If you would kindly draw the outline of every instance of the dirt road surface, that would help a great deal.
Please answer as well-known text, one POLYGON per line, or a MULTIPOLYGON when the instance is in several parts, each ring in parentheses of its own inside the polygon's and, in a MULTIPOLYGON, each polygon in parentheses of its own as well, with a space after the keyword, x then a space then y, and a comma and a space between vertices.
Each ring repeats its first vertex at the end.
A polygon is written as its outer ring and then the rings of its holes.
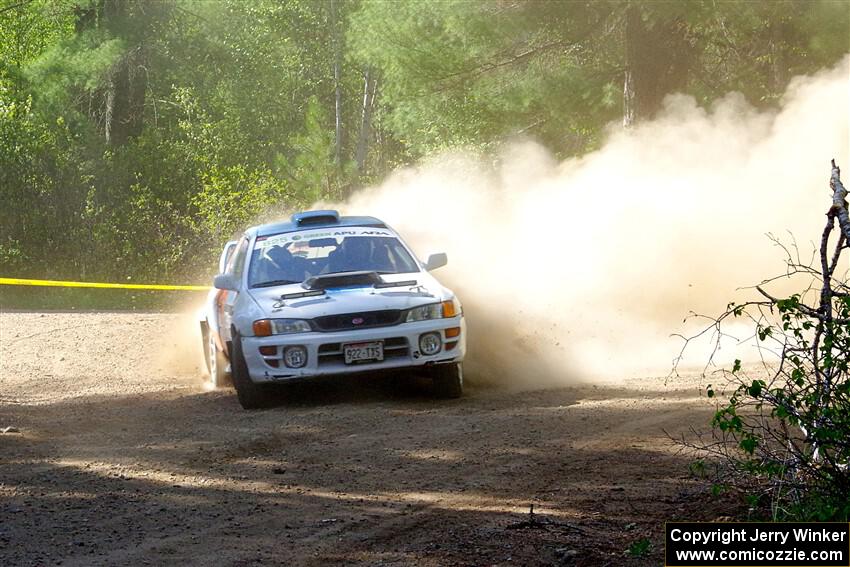
POLYGON ((689 476, 688 462, 667 437, 707 423, 712 410, 694 380, 665 384, 661 376, 622 381, 619 385, 580 385, 542 390, 471 387, 462 400, 434 401, 426 385, 397 378, 335 380, 289 388, 274 409, 251 412, 240 410, 232 390, 210 391, 204 387, 186 317, 171 314, 0 313, 0 428, 15 428, 0 435, 0 565, 553 565, 659 565, 662 560, 664 519, 711 519, 723 513, 707 495, 705 483, 689 476), (623 551, 646 537, 651 543, 648 553, 634 558, 623 551))

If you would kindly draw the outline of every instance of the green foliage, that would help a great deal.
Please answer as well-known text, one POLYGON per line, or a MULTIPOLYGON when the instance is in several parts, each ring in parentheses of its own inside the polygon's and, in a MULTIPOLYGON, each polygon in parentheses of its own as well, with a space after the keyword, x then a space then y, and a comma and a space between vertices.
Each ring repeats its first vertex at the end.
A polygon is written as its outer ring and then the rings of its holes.
POLYGON ((720 404, 711 422, 726 447, 738 449, 726 454, 739 476, 734 481, 747 487, 756 507, 762 494, 773 494, 772 506, 775 518, 847 521, 850 510, 850 480, 847 465, 850 460, 850 334, 847 323, 850 318, 850 301, 848 297, 827 291, 826 295, 819 294, 820 307, 809 307, 800 295, 730 307, 725 314, 734 315, 740 308, 754 320, 759 342, 771 342, 770 348, 780 353, 780 360, 766 378, 748 379, 737 359, 729 374, 735 386, 729 398, 720 404))
MULTIPOLYGON (((0 309, 9 308, 37 311, 51 310, 74 311, 172 311, 177 306, 183 306, 189 297, 185 291, 159 291, 137 290, 70 288, 44 288, 5 286, 0 291, 0 309)), ((195 299, 202 300, 204 292, 187 292, 195 299)))
POLYGON ((301 195, 309 201, 328 200, 337 200, 343 197, 343 180, 341 167, 334 163, 334 145, 333 132, 325 129, 323 125, 329 122, 316 97, 311 97, 308 103, 303 134, 295 135, 292 143, 298 153, 290 166, 282 156, 278 161, 278 168, 288 172, 295 182, 301 195))
MULTIPOLYGON (((340 198, 352 175, 347 156, 340 167, 333 163, 332 54, 328 4, 271 1, 175 2, 148 5, 138 0, 93 1, 89 2, 34 2, 0 16, 0 197, 21 206, 1 212, 0 257, 7 275, 65 278, 175 280, 206 275, 224 240, 265 214, 305 207, 315 200, 340 198), (140 58, 145 64, 128 71, 145 74, 146 82, 142 131, 117 145, 105 143, 104 132, 109 89, 115 89, 116 69, 140 58), (22 35, 13 27, 26 20, 39 35, 22 35)), ((345 119, 351 129, 356 122, 360 70, 348 66, 343 77, 345 119)), ((339 11, 342 19, 356 6, 348 3, 339 11)), ((344 157, 352 154, 350 144, 344 148, 344 157)))
POLYGON ((70 35, 73 30, 73 19, 68 9, 56 9, 57 3, 50 0, 33 0, 22 4, 18 8, 0 12, 0 85, 4 85, 14 92, 19 92, 25 88, 25 82, 21 70, 44 51, 70 35))
POLYGON ((349 36, 355 60, 377 66, 384 76, 385 124, 414 157, 455 146, 485 149, 517 134, 535 137, 559 155, 576 154, 594 146, 604 125, 623 117, 624 70, 635 65, 628 53, 646 53, 645 86, 663 91, 637 93, 657 106, 670 90, 686 92, 707 103, 730 90, 741 90, 755 104, 775 103, 792 76, 806 71, 815 60, 818 67, 834 63, 848 51, 846 27, 850 5, 840 2, 791 0, 772 2, 716 2, 697 0, 674 2, 634 2, 598 1, 501 3, 459 0, 436 2, 366 0, 353 16, 349 36), (628 11, 634 11, 643 33, 628 32, 628 11))
POLYGON ((93 31, 66 39, 54 45, 28 66, 25 71, 25 77, 29 80, 38 96, 41 108, 46 112, 58 114, 64 110, 68 102, 69 93, 95 90, 103 83, 108 71, 123 54, 127 46, 121 38, 109 38, 93 31))
POLYGON ((362 9, 354 15, 349 37, 357 59, 377 65, 386 79, 383 92, 388 108, 386 119, 389 129, 418 155, 456 146, 485 149, 509 134, 529 133, 541 139, 558 152, 583 150, 595 137, 597 127, 620 115, 620 75, 611 65, 602 70, 587 64, 588 46, 567 47, 572 35, 584 35, 603 26, 601 20, 612 11, 608 3, 569 3, 524 2, 509 6, 459 0, 447 2, 427 3, 404 1, 391 4, 379 1, 365 2, 362 9))
POLYGON ((0 264, 8 267, 13 270, 21 268, 28 260, 22 249, 20 241, 9 238, 6 242, 0 243, 0 264))
POLYGON ((626 552, 627 556, 638 558, 646 556, 650 551, 652 546, 651 541, 647 538, 642 538, 632 542, 627 549, 626 552))
POLYGON ((707 103, 730 87, 740 89, 755 101, 772 102, 792 75, 833 63, 845 50, 847 4, 826 1, 757 3, 580 1, 568 2, 411 1, 203 0, 34 0, 12 4, 0 13, 0 199, 15 206, 0 208, 0 257, 5 275, 64 278, 200 279, 211 267, 222 243, 249 223, 321 200, 343 199, 353 189, 423 155, 457 146, 484 152, 512 136, 534 136, 560 155, 577 154, 598 143, 605 124, 622 116, 626 7, 633 6, 655 38, 679 34, 694 53, 683 88, 707 103), (378 78, 367 130, 365 164, 359 171, 354 164, 364 115, 364 71, 378 78))
POLYGON ((770 2, 733 2, 715 3, 703 29, 706 58, 716 60, 718 64, 711 69, 706 68, 701 79, 706 86, 695 92, 704 100, 710 100, 719 87, 742 92, 753 103, 776 103, 789 79, 810 69, 829 65, 848 52, 847 24, 850 13, 850 4, 828 0, 777 0, 770 2))
POLYGON ((289 196, 285 186, 267 171, 247 171, 241 164, 224 168, 216 167, 204 174, 202 190, 194 196, 193 203, 197 208, 201 232, 212 235, 214 243, 225 240, 252 221, 256 220, 269 207, 283 205, 289 196))

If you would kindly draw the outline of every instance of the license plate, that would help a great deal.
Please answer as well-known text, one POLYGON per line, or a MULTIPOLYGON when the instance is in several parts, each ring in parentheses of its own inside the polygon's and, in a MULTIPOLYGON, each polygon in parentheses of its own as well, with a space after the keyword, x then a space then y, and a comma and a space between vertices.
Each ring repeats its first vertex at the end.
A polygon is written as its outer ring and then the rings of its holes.
POLYGON ((343 346, 344 358, 346 364, 351 364, 364 361, 381 361, 384 359, 383 350, 383 343, 379 341, 373 342, 348 344, 343 346))

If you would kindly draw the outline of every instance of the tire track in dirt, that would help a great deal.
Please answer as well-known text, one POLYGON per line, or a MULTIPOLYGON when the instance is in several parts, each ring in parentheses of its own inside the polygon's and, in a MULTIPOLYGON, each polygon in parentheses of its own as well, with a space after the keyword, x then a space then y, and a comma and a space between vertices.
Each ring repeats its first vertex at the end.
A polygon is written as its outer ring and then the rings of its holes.
POLYGON ((659 564, 664 519, 712 517, 702 483, 687 476, 687 457, 679 455, 663 430, 675 433, 706 423, 712 408, 700 397, 697 379, 665 385, 663 379, 650 377, 615 384, 521 391, 473 388, 462 400, 435 401, 425 385, 392 377, 380 379, 346 378, 288 388, 276 408, 259 412, 241 411, 231 390, 207 391, 200 376, 199 345, 183 339, 192 319, 172 314, 2 313, 0 323, 0 426, 15 425, 21 433, 0 435, 0 516, 11 519, 0 526, 0 563, 17 565, 180 564, 409 565, 556 564, 564 549, 577 550, 574 565, 659 564), (645 558, 626 558, 622 551, 640 537, 650 537, 655 549, 645 558), (527 519, 530 504, 546 522, 537 529, 508 529, 527 519))

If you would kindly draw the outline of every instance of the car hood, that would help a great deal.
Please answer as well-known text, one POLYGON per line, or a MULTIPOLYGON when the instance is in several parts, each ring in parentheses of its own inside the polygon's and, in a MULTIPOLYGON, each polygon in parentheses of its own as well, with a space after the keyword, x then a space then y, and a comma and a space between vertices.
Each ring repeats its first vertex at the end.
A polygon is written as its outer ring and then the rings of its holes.
POLYGON ((329 315, 396 309, 403 310, 451 298, 451 293, 426 272, 403 274, 389 274, 381 277, 386 282, 396 282, 416 280, 416 286, 409 285, 379 289, 369 286, 334 288, 327 289, 325 295, 300 298, 281 301, 281 296, 306 291, 300 284, 295 284, 264 288, 250 289, 249 293, 268 318, 286 318, 309 319, 329 315))

